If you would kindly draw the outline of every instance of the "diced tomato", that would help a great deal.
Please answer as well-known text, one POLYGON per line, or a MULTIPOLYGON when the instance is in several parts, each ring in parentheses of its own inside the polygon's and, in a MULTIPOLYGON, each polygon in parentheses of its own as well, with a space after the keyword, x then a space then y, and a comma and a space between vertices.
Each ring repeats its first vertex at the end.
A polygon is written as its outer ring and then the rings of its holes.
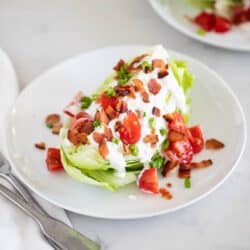
POLYGON ((187 130, 187 128, 185 124, 184 120, 181 114, 177 112, 173 112, 175 113, 169 114, 165 117, 168 117, 166 118, 168 122, 168 128, 171 130, 173 130, 180 133, 185 134, 186 134, 187 130))
POLYGON ((128 144, 133 144, 137 143, 141 136, 141 126, 138 117, 135 113, 131 112, 128 112, 128 114, 124 119, 122 123, 119 128, 120 139, 121 139, 123 143, 128 144))
POLYGON ((215 15, 211 13, 205 12, 204 11, 202 12, 194 18, 194 22, 206 31, 208 32, 212 30, 215 26, 215 15))
POLYGON ((63 166, 61 162, 60 151, 58 148, 48 148, 46 161, 47 167, 49 171, 53 171, 62 170, 63 168, 63 166))
POLYGON ((180 163, 189 163, 192 161, 193 155, 193 149, 188 139, 180 141, 172 142, 171 142, 169 147, 168 148, 165 152, 170 161, 177 161, 180 163))
POLYGON ((110 106, 114 109, 116 108, 117 100, 118 99, 114 96, 109 96, 105 93, 103 93, 100 98, 101 106, 105 109, 109 106, 110 106))
POLYGON ((159 192, 158 178, 157 173, 157 169, 155 168, 146 168, 148 169, 143 169, 138 177, 137 181, 137 185, 141 191, 149 193, 155 194, 159 192))
POLYGON ((196 126, 189 128, 190 133, 191 135, 189 139, 193 149, 194 154, 201 152, 204 147, 204 138, 203 133, 201 127, 197 125, 198 126, 196 126))
POLYGON ((231 24, 230 20, 229 20, 226 18, 220 16, 216 16, 215 21, 215 26, 214 28, 215 32, 220 33, 224 33, 230 30, 231 28, 231 24))

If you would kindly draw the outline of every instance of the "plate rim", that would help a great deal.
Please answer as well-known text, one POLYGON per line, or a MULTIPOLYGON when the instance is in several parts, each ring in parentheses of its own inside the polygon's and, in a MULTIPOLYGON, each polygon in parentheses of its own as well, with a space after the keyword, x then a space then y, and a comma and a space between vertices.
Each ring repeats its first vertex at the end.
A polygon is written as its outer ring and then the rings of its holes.
POLYGON ((183 34, 191 38, 200 42, 200 43, 204 43, 213 47, 221 48, 227 50, 243 52, 250 52, 250 46, 248 47, 242 46, 244 47, 238 47, 227 45, 223 45, 219 43, 212 41, 208 41, 205 37, 199 36, 194 33, 191 32, 187 29, 183 28, 175 22, 170 19, 163 9, 160 9, 158 5, 157 0, 148 0, 149 3, 152 8, 155 12, 164 22, 168 24, 173 28, 183 34))
MULTIPOLYGON (((79 208, 73 208, 69 206, 53 200, 47 197, 44 193, 39 191, 26 177, 22 175, 21 171, 18 171, 18 167, 16 167, 10 153, 11 149, 10 140, 11 140, 10 127, 11 120, 9 119, 7 123, 6 130, 6 147, 9 161, 10 161, 13 171, 20 180, 31 190, 36 194, 44 199, 49 202, 57 206, 72 212, 83 215, 96 218, 107 219, 121 220, 136 219, 148 218, 161 215, 170 213, 189 206, 204 198, 210 194, 223 184, 226 180, 232 173, 238 164, 241 159, 245 149, 247 138, 247 124, 245 115, 243 109, 239 100, 236 95, 224 79, 219 75, 212 69, 198 60, 186 54, 172 50, 168 50, 169 54, 174 54, 182 56, 204 68, 208 73, 213 75, 218 79, 220 83, 228 92, 237 106, 237 107, 240 112, 240 117, 242 118, 243 128, 243 139, 239 155, 238 156, 231 168, 219 182, 215 185, 205 192, 192 199, 189 201, 179 205, 172 208, 163 209, 159 211, 155 212, 147 212, 146 214, 124 215, 114 215, 116 216, 108 215, 97 215, 94 213, 88 212, 84 212, 79 208)), ((20 93, 12 106, 15 107, 17 101, 22 94, 35 83, 49 74, 59 68, 64 64, 66 64, 88 54, 99 52, 103 50, 129 48, 133 47, 138 49, 148 47, 145 45, 133 45, 127 44, 129 45, 108 46, 110 47, 99 48, 78 54, 55 65, 39 75, 33 80, 29 83, 26 86, 20 93)))

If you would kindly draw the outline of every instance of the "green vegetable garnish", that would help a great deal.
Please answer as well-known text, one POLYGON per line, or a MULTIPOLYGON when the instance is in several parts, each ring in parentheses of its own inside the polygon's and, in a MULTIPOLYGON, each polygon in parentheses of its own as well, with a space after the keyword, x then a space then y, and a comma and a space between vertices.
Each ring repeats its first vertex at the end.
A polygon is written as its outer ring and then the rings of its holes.
POLYGON ((206 31, 204 29, 200 28, 196 31, 196 35, 197 34, 200 36, 205 36, 206 35, 206 31))
POLYGON ((88 97, 89 96, 84 96, 81 100, 81 107, 82 109, 86 109, 90 106, 92 102, 92 98, 88 97))
POLYGON ((119 140, 120 141, 117 137, 113 137, 112 140, 113 143, 118 144, 119 144, 119 140))
POLYGON ((152 68, 152 64, 151 64, 147 61, 143 61, 141 65, 144 71, 145 70, 152 71, 153 67, 152 68))
POLYGON ((160 129, 160 133, 162 136, 166 135, 167 131, 166 129, 162 128, 160 129))
POLYGON ((100 126, 101 124, 101 122, 97 120, 96 119, 93 123, 94 128, 96 128, 100 126))
POLYGON ((167 149, 168 149, 169 145, 169 141, 170 140, 166 139, 162 142, 161 148, 163 152, 164 151, 167 149))
POLYGON ((165 162, 165 158, 163 156, 162 157, 158 151, 152 156, 150 163, 149 161, 149 165, 150 167, 159 168, 163 167, 165 162))
POLYGON ((149 126, 152 130, 153 127, 155 127, 156 121, 154 117, 150 117, 149 120, 149 126))
POLYGON ((136 144, 130 144, 129 147, 130 150, 132 155, 134 156, 138 156, 139 150, 136 144))
POLYGON ((47 126, 50 130, 53 126, 52 124, 47 124, 47 126))
POLYGON ((146 113, 147 112, 143 111, 143 117, 146 117, 146 113))
POLYGON ((190 188, 191 186, 190 178, 187 178, 184 180, 184 184, 185 188, 190 188))
POLYGON ((107 95, 110 96, 115 96, 116 94, 116 93, 113 87, 109 87, 106 91, 107 95))
POLYGON ((124 63, 126 64, 122 65, 119 71, 117 71, 118 81, 119 84, 122 85, 126 83, 132 78, 132 74, 127 71, 128 67, 128 64, 124 63))

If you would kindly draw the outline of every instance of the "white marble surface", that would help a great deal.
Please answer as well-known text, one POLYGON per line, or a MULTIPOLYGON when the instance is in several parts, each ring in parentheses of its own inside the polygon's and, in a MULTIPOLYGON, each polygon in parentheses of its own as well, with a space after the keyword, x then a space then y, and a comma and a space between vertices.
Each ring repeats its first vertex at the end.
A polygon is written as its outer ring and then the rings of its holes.
MULTIPOLYGON (((169 48, 191 55, 214 69, 228 82, 239 98, 249 121, 250 115, 250 53, 246 54, 223 50, 203 45, 184 36, 175 31, 158 18, 145 0, 107 0, 103 1, 93 0, 50 0, 1 0, 0 5, 0 45, 11 57, 23 88, 31 80, 50 67, 67 58, 82 52, 101 47, 119 44, 150 44, 161 43, 169 48)), ((175 250, 183 249, 202 250, 245 250, 250 249, 250 151, 248 141, 245 153, 238 167, 230 178, 216 191, 203 200, 189 207, 174 213, 150 219, 130 221, 118 221, 94 219, 69 213, 71 220, 76 228, 87 235, 94 238, 98 237, 107 245, 106 249, 115 250, 140 249, 149 250, 155 249, 160 250, 170 249, 175 250)))

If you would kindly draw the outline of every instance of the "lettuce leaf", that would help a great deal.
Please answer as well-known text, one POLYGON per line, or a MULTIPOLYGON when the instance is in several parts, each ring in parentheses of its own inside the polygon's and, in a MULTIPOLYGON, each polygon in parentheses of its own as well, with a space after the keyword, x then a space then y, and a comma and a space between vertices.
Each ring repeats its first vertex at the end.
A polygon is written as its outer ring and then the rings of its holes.
POLYGON ((110 169, 104 170, 88 170, 80 169, 75 166, 75 164, 72 164, 66 156, 62 148, 61 151, 61 158, 64 168, 68 175, 77 180, 84 183, 101 187, 107 189, 111 191, 115 191, 122 186, 126 185, 130 183, 135 182, 138 171, 133 171, 127 172, 125 177, 121 178, 116 175, 114 170, 110 169))
POLYGON ((205 10, 203 9, 209 9, 213 8, 214 4, 214 0, 187 0, 188 3, 199 9, 205 10))

